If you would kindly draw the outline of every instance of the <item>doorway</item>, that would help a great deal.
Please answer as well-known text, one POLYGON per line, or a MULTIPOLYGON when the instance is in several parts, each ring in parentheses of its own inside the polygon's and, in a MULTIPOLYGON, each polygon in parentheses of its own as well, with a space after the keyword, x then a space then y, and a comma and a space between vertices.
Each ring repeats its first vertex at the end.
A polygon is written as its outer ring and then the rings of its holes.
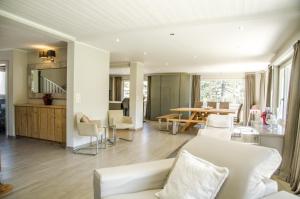
POLYGON ((7 101, 6 103, 7 97, 7 66, 6 62, 2 61, 0 61, 0 135, 6 135, 7 133, 7 101))

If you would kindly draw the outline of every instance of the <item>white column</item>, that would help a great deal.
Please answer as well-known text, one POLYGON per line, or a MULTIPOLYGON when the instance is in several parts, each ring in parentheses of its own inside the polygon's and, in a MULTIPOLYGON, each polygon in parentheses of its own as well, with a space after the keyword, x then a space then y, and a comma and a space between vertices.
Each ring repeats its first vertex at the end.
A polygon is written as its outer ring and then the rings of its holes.
POLYGON ((139 129, 143 127, 143 88, 144 74, 143 72, 144 64, 139 62, 131 62, 130 65, 130 116, 133 118, 134 122, 134 127, 135 129, 139 129))

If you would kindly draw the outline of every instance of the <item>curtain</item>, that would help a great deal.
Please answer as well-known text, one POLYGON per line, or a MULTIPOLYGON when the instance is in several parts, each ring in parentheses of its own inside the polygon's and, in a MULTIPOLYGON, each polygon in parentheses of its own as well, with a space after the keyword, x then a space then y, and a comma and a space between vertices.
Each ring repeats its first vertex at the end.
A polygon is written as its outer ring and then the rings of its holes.
POLYGON ((267 85, 266 100, 266 107, 271 107, 271 97, 272 81, 272 66, 269 66, 268 69, 268 80, 267 85))
POLYGON ((261 110, 263 111, 265 107, 265 73, 261 73, 260 76, 260 83, 259 98, 259 105, 261 110))
POLYGON ((300 193, 300 91, 299 87, 300 83, 300 40, 294 46, 294 52, 290 80, 288 101, 287 114, 286 124, 285 131, 283 149, 283 159, 280 171, 280 176, 284 178, 288 182, 289 182, 291 186, 291 190, 298 194, 300 193))
POLYGON ((191 104, 193 108, 195 104, 195 102, 200 101, 200 86, 201 76, 199 75, 193 75, 192 78, 192 95, 191 104))
POLYGON ((249 112, 252 106, 254 105, 255 101, 255 74, 246 74, 245 77, 245 98, 244 115, 243 119, 244 125, 247 125, 247 123, 249 112))
POLYGON ((121 101, 122 89, 122 77, 114 77, 115 81, 114 82, 114 93, 115 93, 114 97, 115 97, 114 101, 121 101))
POLYGON ((147 93, 147 97, 146 112, 146 119, 150 120, 151 116, 151 76, 148 76, 148 84, 147 93))

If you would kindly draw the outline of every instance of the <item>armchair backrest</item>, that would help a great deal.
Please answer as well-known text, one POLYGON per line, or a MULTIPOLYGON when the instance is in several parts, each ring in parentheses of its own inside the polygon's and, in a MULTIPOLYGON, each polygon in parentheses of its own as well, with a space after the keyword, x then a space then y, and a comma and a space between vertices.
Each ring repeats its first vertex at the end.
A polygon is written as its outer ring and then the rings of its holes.
POLYGON ((207 125, 208 127, 223 128, 232 128, 233 126, 233 116, 229 115, 224 115, 210 114, 207 119, 207 125))
POLYGON ((78 125, 79 124, 81 119, 84 115, 83 113, 79 112, 77 113, 76 113, 75 117, 76 121, 76 125, 78 125))
POLYGON ((123 115, 123 110, 109 110, 108 113, 109 126, 111 126, 122 121, 123 115))

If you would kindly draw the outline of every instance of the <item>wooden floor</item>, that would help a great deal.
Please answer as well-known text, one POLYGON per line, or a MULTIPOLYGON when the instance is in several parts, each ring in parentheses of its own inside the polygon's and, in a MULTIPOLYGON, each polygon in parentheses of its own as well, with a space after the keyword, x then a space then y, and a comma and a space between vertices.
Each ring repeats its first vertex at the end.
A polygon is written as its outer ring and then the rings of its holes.
POLYGON ((59 198, 86 199, 93 199, 92 173, 95 168, 100 168, 146 161, 166 158, 170 154, 185 142, 194 136, 191 134, 184 134, 172 135, 157 130, 157 123, 156 122, 146 123, 144 129, 136 132, 134 142, 128 142, 120 140, 117 145, 100 151, 97 156, 91 156, 75 154, 63 148, 59 145, 42 141, 24 138, 12 139, 8 139, 3 136, 0 139, 0 148, 2 155, 2 167, 1 178, 3 182, 13 184, 15 188, 13 192, 6 196, 7 199, 55 199, 59 198))

